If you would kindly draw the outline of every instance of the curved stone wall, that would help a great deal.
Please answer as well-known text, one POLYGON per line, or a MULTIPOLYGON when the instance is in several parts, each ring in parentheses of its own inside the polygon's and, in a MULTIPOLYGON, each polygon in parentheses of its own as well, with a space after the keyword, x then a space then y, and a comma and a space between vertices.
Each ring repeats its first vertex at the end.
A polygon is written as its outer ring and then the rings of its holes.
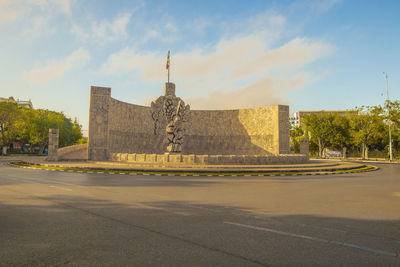
POLYGON ((154 122, 151 116, 151 112, 150 107, 141 106, 127 103, 110 98, 109 103, 109 120, 108 127, 109 137, 108 144, 110 153, 165 153, 162 150, 162 144, 163 140, 162 136, 158 136, 154 135, 154 122))
POLYGON ((287 106, 272 106, 268 107, 236 110, 195 110, 191 111, 191 122, 186 133, 185 143, 184 148, 185 154, 207 154, 211 155, 215 154, 232 155, 272 155, 289 153, 289 151, 283 151, 282 147, 279 147, 279 126, 278 119, 280 110, 285 109, 287 106))
MULTIPOLYGON (((282 105, 276 105, 267 107, 236 110, 190 110, 190 121, 186 124, 185 139, 182 150, 182 154, 211 155, 260 155, 269 156, 283 154, 289 154, 289 107, 282 105)), ((127 103, 111 98, 111 89, 102 87, 91 87, 91 94, 89 128, 89 160, 105 160, 110 159, 112 154, 117 153, 162 154, 166 152, 163 142, 164 136, 154 134, 154 124, 150 107, 135 105, 127 103)))

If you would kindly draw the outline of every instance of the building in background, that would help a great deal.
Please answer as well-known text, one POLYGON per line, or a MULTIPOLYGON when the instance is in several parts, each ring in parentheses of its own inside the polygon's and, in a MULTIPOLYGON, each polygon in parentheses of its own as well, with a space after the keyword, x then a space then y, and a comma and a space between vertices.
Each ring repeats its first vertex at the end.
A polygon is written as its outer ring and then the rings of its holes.
POLYGON ((16 100, 12 97, 6 98, 0 97, 0 102, 9 102, 16 103, 18 106, 26 108, 33 109, 33 105, 30 99, 28 100, 30 101, 23 101, 18 99, 16 100))
POLYGON ((304 126, 304 115, 308 115, 315 114, 315 115, 323 113, 328 114, 336 114, 340 115, 347 116, 351 114, 351 111, 345 110, 321 110, 317 111, 298 111, 293 114, 290 118, 290 124, 292 127, 299 126, 304 126))

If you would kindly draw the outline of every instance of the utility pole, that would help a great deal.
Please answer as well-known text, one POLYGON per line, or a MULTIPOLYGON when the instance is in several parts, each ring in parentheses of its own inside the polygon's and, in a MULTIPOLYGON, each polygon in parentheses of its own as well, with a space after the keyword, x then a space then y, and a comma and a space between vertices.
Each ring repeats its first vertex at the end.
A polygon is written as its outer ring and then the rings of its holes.
POLYGON ((386 84, 387 102, 388 114, 389 132, 389 160, 391 161, 393 160, 392 149, 392 144, 391 131, 391 127, 390 110, 390 103, 388 87, 388 74, 385 72, 383 72, 384 77, 385 75, 386 80, 386 84))

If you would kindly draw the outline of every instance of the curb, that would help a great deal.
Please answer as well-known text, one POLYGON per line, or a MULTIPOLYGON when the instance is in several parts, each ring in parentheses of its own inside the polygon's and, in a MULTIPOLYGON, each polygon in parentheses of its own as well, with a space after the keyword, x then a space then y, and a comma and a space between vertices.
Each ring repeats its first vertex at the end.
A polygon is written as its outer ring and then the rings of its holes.
POLYGON ((315 176, 328 175, 345 174, 367 172, 378 170, 379 167, 369 165, 365 165, 360 168, 357 168, 353 170, 349 169, 325 170, 316 170, 313 172, 304 171, 304 172, 292 170, 293 171, 285 171, 255 172, 253 173, 249 172, 225 173, 221 172, 217 173, 213 172, 191 172, 189 171, 185 173, 173 171, 164 171, 160 173, 156 171, 119 170, 95 169, 73 169, 57 167, 53 167, 53 168, 40 165, 31 164, 23 162, 11 162, 7 164, 19 168, 29 169, 51 171, 64 172, 77 173, 121 175, 129 175, 133 176, 142 175, 146 176, 150 175, 159 176, 170 176, 193 177, 207 176, 208 177, 236 177, 240 176, 249 177, 268 177, 291 176, 315 176))

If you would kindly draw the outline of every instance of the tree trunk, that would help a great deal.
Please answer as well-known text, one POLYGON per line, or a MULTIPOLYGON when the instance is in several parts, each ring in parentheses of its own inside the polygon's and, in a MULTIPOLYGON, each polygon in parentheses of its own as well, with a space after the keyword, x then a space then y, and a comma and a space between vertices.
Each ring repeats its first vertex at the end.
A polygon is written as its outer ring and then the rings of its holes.
POLYGON ((362 153, 361 151, 362 155, 362 159, 365 159, 365 143, 362 143, 362 153))
POLYGON ((342 155, 343 159, 346 159, 347 157, 347 147, 343 147, 342 150, 342 155))
POLYGON ((368 159, 368 155, 369 149, 367 145, 365 145, 365 159, 368 159))
POLYGON ((45 151, 46 144, 39 144, 40 149, 39 150, 39 155, 43 155, 44 153, 44 149, 45 151))
POLYGON ((2 148, 1 155, 6 156, 7 155, 7 151, 8 147, 6 146, 2 146, 4 147, 0 147, 2 148))
POLYGON ((322 158, 322 151, 323 147, 322 149, 322 143, 320 138, 318 138, 319 153, 319 158, 322 158))
POLYGON ((5 138, 4 127, 5 126, 1 125, 1 131, 2 141, 2 145, 5 145, 5 138))

